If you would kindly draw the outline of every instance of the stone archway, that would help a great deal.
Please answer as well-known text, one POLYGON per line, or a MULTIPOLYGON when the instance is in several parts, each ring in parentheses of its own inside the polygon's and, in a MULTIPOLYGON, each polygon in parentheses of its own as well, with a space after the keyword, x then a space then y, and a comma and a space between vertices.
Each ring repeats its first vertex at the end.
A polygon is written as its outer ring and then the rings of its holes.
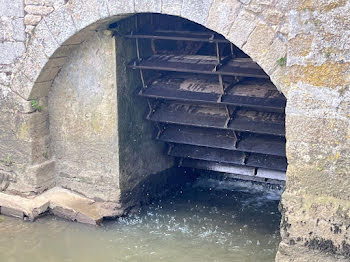
POLYGON ((282 35, 285 26, 284 16, 274 20, 274 26, 266 15, 265 21, 256 15, 247 7, 239 1, 221 1, 203 0, 200 5, 197 1, 186 1, 182 4, 169 1, 134 1, 93 1, 88 4, 75 0, 67 3, 47 16, 36 26, 33 35, 28 44, 24 59, 16 66, 16 70, 11 82, 12 90, 25 99, 37 98, 45 96, 47 90, 70 52, 85 39, 93 31, 111 22, 133 13, 159 13, 179 16, 204 26, 221 34, 246 53, 264 69, 278 88, 286 95, 287 88, 283 80, 284 71, 278 67, 276 60, 286 56, 287 47, 285 39, 282 35))
MULTIPOLYGON (((322 251, 349 256, 349 182, 348 176, 349 164, 349 85, 350 77, 348 36, 349 28, 349 1, 303 1, 191 0, 187 1, 179 0, 93 0, 88 2, 80 0, 62 1, 62 5, 47 16, 45 14, 28 41, 23 59, 14 68, 10 87, 13 92, 5 89, 5 110, 1 119, 4 134, 1 138, 2 153, 6 156, 0 170, 7 177, 11 177, 8 192, 27 195, 37 194, 54 184, 54 177, 49 175, 55 163, 49 154, 43 154, 42 148, 48 148, 50 138, 47 114, 33 114, 33 109, 28 101, 33 98, 45 105, 47 93, 53 80, 68 56, 92 31, 124 16, 141 12, 150 12, 176 15, 196 22, 222 34, 256 61, 270 76, 276 87, 280 89, 288 99, 286 116, 287 154, 289 163, 287 185, 282 201, 284 217, 282 231, 283 241, 280 246, 280 258, 287 260, 286 256, 296 247, 301 248, 318 249, 322 251), (276 64, 276 59, 285 58, 288 46, 288 62, 286 68, 283 64, 285 60, 280 60, 282 65, 276 64), (44 181, 44 187, 39 186, 44 181)), ((293 256, 300 256, 299 248, 293 256)))
MULTIPOLYGON (((61 6, 46 17, 35 27, 33 34, 28 43, 25 56, 15 68, 11 83, 11 89, 26 101, 35 100, 47 107, 47 100, 48 92, 57 74, 65 63, 69 55, 86 39, 98 30, 106 29, 109 24, 132 14, 137 13, 159 13, 178 16, 200 24, 221 34, 242 50, 261 66, 270 77, 275 86, 287 96, 288 87, 284 81, 286 67, 280 65, 275 61, 286 56, 287 49, 284 32, 285 23, 283 15, 273 21, 267 14, 265 19, 257 16, 252 6, 244 4, 238 1, 203 0, 199 5, 198 1, 187 1, 176 3, 172 1, 125 1, 95 0, 87 4, 80 0, 72 0, 61 6)), ((55 182, 53 177, 54 162, 49 151, 50 145, 49 116, 47 112, 39 115, 32 114, 26 126, 28 130, 28 137, 31 152, 30 163, 26 165, 25 172, 30 175, 21 182, 30 184, 34 186, 34 191, 40 192, 55 182), (52 174, 45 178, 44 172, 52 174), (46 180, 43 186, 39 184, 46 180)))
MULTIPOLYGON (((285 30, 285 17, 281 16, 272 21, 267 15, 265 19, 255 14, 251 6, 243 4, 239 1, 223 0, 202 0, 200 4, 196 1, 149 1, 145 0, 123 1, 94 0, 87 3, 80 0, 71 0, 50 14, 37 25, 29 42, 24 59, 17 66, 11 82, 11 89, 21 97, 29 101, 33 99, 47 107, 47 100, 48 92, 56 76, 66 61, 68 56, 84 41, 98 30, 106 29, 108 24, 135 13, 159 13, 179 16, 204 26, 221 34, 242 50, 261 66, 270 77, 275 86, 288 98, 288 84, 285 80, 286 67, 277 63, 278 59, 286 57, 287 49, 285 30)), ((33 154, 29 163, 24 170, 29 174, 25 179, 30 180, 38 194, 55 183, 53 176, 42 178, 48 173, 52 174, 55 162, 50 154, 42 155, 42 148, 48 149, 50 145, 49 114, 42 114, 38 119, 36 115, 29 126, 29 137, 33 154), (49 180, 49 183, 40 184, 42 180, 49 180)))
MULTIPOLYGON (((16 65, 11 83, 11 89, 23 99, 29 101, 33 99, 46 106, 48 92, 57 74, 65 63, 69 55, 86 39, 98 30, 106 29, 109 24, 132 14, 137 13, 159 13, 178 16, 200 24, 221 34, 242 50, 256 62, 270 77, 275 86, 288 98, 288 83, 285 79, 286 67, 277 63, 278 59, 286 57, 287 48, 286 43, 285 18, 282 14, 273 20, 269 12, 263 17, 254 14, 254 7, 237 1, 223 0, 203 0, 199 2, 194 0, 175 3, 171 1, 125 1, 95 0, 87 4, 80 0, 71 0, 54 11, 42 20, 35 28, 32 36, 28 43, 24 58, 16 65)), ((30 143, 31 156, 30 164, 25 167, 26 172, 30 174, 28 179, 37 187, 39 192, 46 188, 38 185, 42 173, 54 169, 54 162, 49 153, 50 136, 49 127, 49 114, 41 114, 40 117, 33 114, 28 122, 28 139, 30 143)), ((53 183, 53 175, 49 180, 48 185, 53 183)), ((263 3, 260 8, 267 7, 263 3)), ((274 8, 271 3, 269 9, 274 8)))

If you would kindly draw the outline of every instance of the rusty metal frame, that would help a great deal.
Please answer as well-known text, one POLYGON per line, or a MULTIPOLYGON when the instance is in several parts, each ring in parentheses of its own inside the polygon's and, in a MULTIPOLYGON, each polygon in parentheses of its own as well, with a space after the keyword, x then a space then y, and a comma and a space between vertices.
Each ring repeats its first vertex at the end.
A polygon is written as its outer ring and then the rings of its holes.
MULTIPOLYGON (((237 59, 233 44, 216 34, 209 32, 196 33, 184 31, 156 30, 152 32, 139 30, 138 19, 136 15, 136 32, 132 32, 124 37, 131 39, 135 39, 137 59, 130 63, 129 67, 139 70, 142 84, 141 95, 146 97, 149 109, 147 118, 155 123, 158 130, 156 139, 169 144, 168 155, 179 158, 179 167, 188 158, 198 159, 208 161, 222 161, 226 163, 252 167, 256 176, 259 168, 270 168, 285 171, 287 161, 280 151, 276 152, 266 150, 271 144, 264 144, 257 148, 252 147, 252 143, 262 141, 257 138, 248 141, 240 132, 245 132, 273 136, 284 137, 284 124, 279 127, 279 119, 269 125, 251 128, 257 124, 254 118, 245 122, 241 115, 241 107, 263 108, 275 112, 279 110, 284 111, 284 101, 273 98, 264 103, 259 104, 259 99, 252 99, 258 103, 249 102, 249 96, 244 100, 234 93, 229 93, 239 81, 229 84, 224 84, 224 76, 244 77, 269 78, 261 68, 251 60, 237 59), (148 90, 153 90, 153 80, 147 84, 143 70, 156 70, 213 75, 217 75, 219 91, 216 97, 202 96, 202 100, 191 99, 196 92, 186 91, 188 96, 173 96, 160 93, 149 94, 148 90), (197 41, 215 44, 216 57, 206 58, 196 57, 199 66, 191 68, 192 60, 184 61, 175 56, 169 55, 160 56, 155 54, 147 58, 142 57, 140 45, 140 39, 150 39, 152 50, 155 51, 154 41, 158 40, 197 41), (201 136, 202 141, 197 139, 195 143, 186 144, 186 140, 180 138, 183 133, 172 133, 174 139, 164 139, 163 135, 167 127, 173 125, 181 125, 196 128, 209 128, 230 132, 225 141, 231 140, 229 149, 225 149, 203 142, 208 136, 208 132, 201 136), (176 113, 177 108, 167 111, 167 103, 171 104, 173 100, 183 101, 179 104, 191 103, 221 105, 222 109, 215 111, 221 120, 211 119, 212 127, 207 123, 200 123, 196 115, 181 114, 181 109, 176 113), (220 45, 230 43, 230 54, 222 57, 220 45), (203 155, 199 155, 195 150, 203 151, 203 155), (169 119, 169 113, 174 114, 169 119), (271 154, 265 155, 264 151, 271 154), (214 98, 215 100, 204 100, 214 98)), ((214 141, 218 142, 221 138, 219 134, 214 141)), ((277 139, 279 146, 284 142, 277 139)), ((184 110, 192 111, 192 107, 184 110)), ((262 119, 266 116, 262 115, 262 119)))

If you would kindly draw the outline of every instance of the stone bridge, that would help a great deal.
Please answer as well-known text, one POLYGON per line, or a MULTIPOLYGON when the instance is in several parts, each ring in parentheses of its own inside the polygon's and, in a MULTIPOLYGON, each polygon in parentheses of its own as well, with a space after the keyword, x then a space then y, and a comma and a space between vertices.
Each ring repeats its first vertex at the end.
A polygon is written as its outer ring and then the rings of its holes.
POLYGON ((115 75, 126 69, 121 67, 124 47, 118 47, 107 26, 137 13, 158 13, 182 17, 221 34, 257 62, 287 99, 286 116, 286 148, 288 163, 286 187, 281 200, 282 223, 281 230, 282 239, 276 261, 316 261, 350 257, 350 180, 348 176, 350 167, 350 2, 345 0, 120 0, 13 0, 0 2, 0 188, 8 202, 8 196, 15 195, 30 199, 54 187, 66 188, 103 204, 119 214, 140 200, 144 194, 143 186, 152 184, 149 177, 171 167, 170 160, 160 156, 158 165, 150 164, 154 155, 159 155, 161 148, 150 143, 145 130, 151 128, 140 120, 143 116, 122 103, 130 94, 121 83, 116 83, 115 75), (132 118, 131 123, 143 130, 138 133, 125 123, 132 118), (134 136, 136 142, 125 141, 125 131, 134 136), (94 82, 91 88, 84 88, 94 82))

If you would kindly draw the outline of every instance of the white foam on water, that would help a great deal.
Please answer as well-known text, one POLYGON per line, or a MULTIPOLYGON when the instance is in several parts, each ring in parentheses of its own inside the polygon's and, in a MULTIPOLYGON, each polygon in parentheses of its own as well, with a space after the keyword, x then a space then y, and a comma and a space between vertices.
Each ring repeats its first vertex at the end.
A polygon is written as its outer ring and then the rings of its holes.
MULTIPOLYGON (((211 190, 222 191, 243 192, 241 193, 251 194, 252 196, 251 202, 258 205, 268 201, 279 201, 283 192, 283 188, 270 187, 266 184, 248 181, 234 180, 223 180, 225 181, 211 178, 201 177, 194 183, 193 187, 198 187, 207 189, 211 190)), ((249 198, 247 202, 250 202, 249 198)))

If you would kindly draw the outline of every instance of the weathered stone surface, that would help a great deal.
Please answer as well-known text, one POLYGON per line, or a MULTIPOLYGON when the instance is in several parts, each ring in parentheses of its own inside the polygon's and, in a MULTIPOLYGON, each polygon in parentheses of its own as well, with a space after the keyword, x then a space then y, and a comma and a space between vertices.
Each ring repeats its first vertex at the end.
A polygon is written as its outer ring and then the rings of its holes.
POLYGON ((117 201, 118 183, 118 162, 117 117, 115 79, 115 68, 114 39, 100 32, 81 45, 68 59, 67 66, 64 66, 55 80, 49 97, 50 121, 50 127, 53 146, 53 152, 60 161, 56 163, 58 172, 57 183, 64 187, 70 188, 90 197, 113 201, 117 201), (62 114, 67 116, 62 118, 62 114))
POLYGON ((28 98, 30 99, 34 99, 36 100, 43 97, 47 97, 49 93, 49 91, 53 82, 54 81, 45 81, 47 82, 42 82, 38 83, 38 82, 34 84, 32 91, 28 98))
POLYGON ((285 65, 282 65, 277 62, 282 58, 286 58, 287 56, 287 44, 280 39, 280 38, 276 37, 273 41, 271 45, 267 48, 266 55, 264 56, 260 56, 257 60, 260 66, 264 69, 266 73, 270 75, 275 71, 277 67, 285 67, 285 65))
MULTIPOLYGON (((285 259, 289 259, 295 257, 297 261, 303 261, 301 255, 294 252, 302 247, 321 252, 317 255, 321 258, 329 258, 324 261, 347 261, 344 259, 349 259, 348 246, 348 230, 345 229, 348 227, 348 220, 343 218, 348 216, 349 202, 332 197, 324 195, 315 196, 311 194, 304 194, 303 196, 285 192, 282 201, 284 219, 282 222, 282 235, 285 240, 280 245, 288 245, 283 247, 281 251, 287 251, 288 256, 284 256, 285 259), (287 201, 294 205, 287 204, 287 201), (290 248, 290 250, 285 250, 285 248, 290 248)), ((301 253, 309 258, 306 252, 301 253)), ((277 260, 280 261, 287 261, 289 260, 277 260)), ((311 251, 311 256, 313 255, 311 251)))
POLYGON ((1 42, 6 41, 25 41, 24 26, 24 22, 23 18, 19 18, 3 16, 0 16, 0 40, 1 42))
POLYGON ((38 50, 39 50, 43 53, 48 57, 52 56, 52 55, 56 49, 57 50, 59 46, 58 44, 51 33, 47 27, 46 23, 41 23, 41 24, 35 27, 35 31, 32 38, 31 43, 31 48, 28 48, 27 52, 31 54, 33 49, 38 50))
POLYGON ((213 0, 188 0, 183 2, 182 13, 181 11, 181 16, 194 22, 205 25, 206 22, 209 14, 209 11, 213 2, 213 0))
POLYGON ((291 141, 297 141, 333 144, 345 142, 347 138, 347 134, 349 123, 347 120, 344 120, 332 118, 309 117, 304 115, 287 115, 286 124, 294 127, 294 130, 290 130, 291 132, 287 129, 287 136, 291 141), (302 136, 299 134, 303 134, 302 136))
POLYGON ((246 44, 243 45, 242 50, 246 53, 250 54, 250 57, 254 60, 258 62, 262 59, 270 59, 266 56, 269 48, 276 34, 275 33, 270 26, 266 24, 261 23, 256 26, 256 27, 250 35, 248 39, 247 40, 246 44))
MULTIPOLYGON (((39 45, 38 48, 32 48, 31 47, 30 52, 27 53, 26 58, 23 62, 20 63, 19 68, 27 78, 33 82, 35 82, 39 76, 40 73, 48 61, 48 59, 46 55, 43 51, 43 47, 39 45)), ((32 89, 32 86, 29 88, 32 89)), ((29 92, 32 90, 28 90, 29 92)))
POLYGON ((270 74, 270 78, 271 80, 279 91, 284 94, 284 95, 288 100, 288 92, 290 87, 290 83, 288 75, 288 71, 287 67, 283 66, 277 66, 273 72, 273 73, 270 74))
MULTIPOLYGON (((38 84, 39 83, 44 82, 48 82, 54 80, 59 71, 60 71, 61 67, 62 66, 51 66, 51 59, 45 67, 44 67, 43 71, 37 79, 38 84)), ((61 58, 65 61, 67 59, 65 58, 61 58)))
POLYGON ((183 2, 183 0, 162 0, 162 8, 161 12, 164 14, 174 15, 178 15, 178 17, 181 13, 183 2))
POLYGON ((233 24, 228 35, 228 39, 234 44, 240 48, 245 44, 248 39, 248 38, 251 33, 255 28, 258 22, 258 18, 253 14, 244 10, 241 10, 238 15, 233 24))
POLYGON ((21 211, 17 209, 7 207, 3 206, 2 205, 0 212, 1 210, 1 214, 4 215, 18 218, 23 219, 24 217, 24 213, 21 211))
POLYGON ((250 0, 240 0, 240 2, 247 5, 248 4, 252 1, 250 0))
POLYGON ((210 9, 208 20, 207 19, 206 26, 209 28, 213 30, 221 33, 225 35, 228 33, 236 17, 241 6, 240 2, 236 0, 233 1, 229 0, 214 0, 214 1, 210 9))
POLYGON ((76 45, 80 44, 84 41, 90 38, 94 35, 95 31, 96 30, 89 30, 89 28, 85 28, 74 35, 68 39, 64 42, 64 45, 76 45))
POLYGON ((44 18, 44 22, 45 22, 48 28, 58 43, 59 44, 61 44, 68 39, 68 38, 76 33, 78 29, 76 27, 73 21, 73 19, 69 13, 69 11, 63 8, 62 8, 52 13, 48 16, 44 18))
POLYGON ((41 20, 43 18, 39 15, 35 15, 29 14, 25 16, 24 20, 24 24, 26 25, 30 25, 34 26, 38 24, 41 20))
POLYGON ((326 87, 317 87, 305 84, 299 83, 291 86, 289 93, 289 103, 286 109, 286 113, 290 115, 305 115, 311 117, 326 118, 330 118, 342 120, 347 120, 350 110, 349 95, 349 91, 342 88, 334 89, 330 89, 326 87))
POLYGON ((106 5, 99 5, 99 1, 97 0, 91 0, 87 2, 83 0, 76 0, 67 3, 66 7, 69 13, 73 19, 78 31, 94 23, 99 20, 108 16, 108 10, 106 5))
POLYGON ((74 50, 78 48, 81 45, 79 44, 73 44, 71 45, 64 45, 59 47, 54 53, 51 57, 51 58, 55 58, 66 57, 70 56, 74 50))
POLYGON ((126 14, 130 14, 135 12, 135 9, 134 0, 111 0, 107 1, 109 13, 111 17, 112 16, 126 14))
POLYGON ((96 225, 102 221, 104 217, 108 217, 112 215, 121 215, 122 213, 121 209, 109 203, 99 203, 72 192, 68 190, 56 187, 49 190, 39 196, 32 198, 28 198, 0 193, 0 210, 1 214, 21 218, 27 217, 31 220, 33 220, 45 212, 50 211, 54 214, 63 218, 78 222, 96 225))
POLYGON ((147 12, 160 13, 161 11, 162 5, 161 0, 151 0, 147 1, 139 0, 134 0, 135 12, 147 12))
POLYGON ((0 85, 6 86, 10 86, 9 85, 11 78, 11 73, 9 72, 0 72, 0 85))
POLYGON ((15 0, 7 1, 3 0, 1 1, 0 2, 0 16, 7 16, 24 17, 23 2, 22 0, 15 0))
MULTIPOLYGON (((54 171, 55 162, 51 160, 45 162, 31 166, 26 169, 26 173, 30 179, 31 183, 37 192, 42 192, 48 189, 53 187, 55 184, 55 179, 54 181, 55 176, 54 171)), ((42 155, 46 153, 45 157, 43 158, 49 158, 50 156, 48 152, 43 152, 42 148, 39 152, 41 153, 40 156, 43 157, 42 155)))
POLYGON ((263 14, 265 18, 268 23, 276 25, 282 22, 284 17, 284 14, 277 10, 271 9, 267 9, 263 14))
POLYGON ((15 75, 17 76, 11 79, 11 81, 10 86, 11 84, 11 90, 12 90, 19 95, 24 98, 28 98, 29 97, 33 87, 33 83, 22 71, 16 70, 15 75))
POLYGON ((20 57, 24 52, 25 51, 25 47, 23 42, 0 42, 0 64, 10 64, 14 63, 16 59, 20 57))
POLYGON ((38 15, 43 16, 47 15, 53 11, 54 9, 53 7, 47 6, 42 6, 30 5, 26 5, 24 9, 25 11, 26 12, 33 15, 38 15))

